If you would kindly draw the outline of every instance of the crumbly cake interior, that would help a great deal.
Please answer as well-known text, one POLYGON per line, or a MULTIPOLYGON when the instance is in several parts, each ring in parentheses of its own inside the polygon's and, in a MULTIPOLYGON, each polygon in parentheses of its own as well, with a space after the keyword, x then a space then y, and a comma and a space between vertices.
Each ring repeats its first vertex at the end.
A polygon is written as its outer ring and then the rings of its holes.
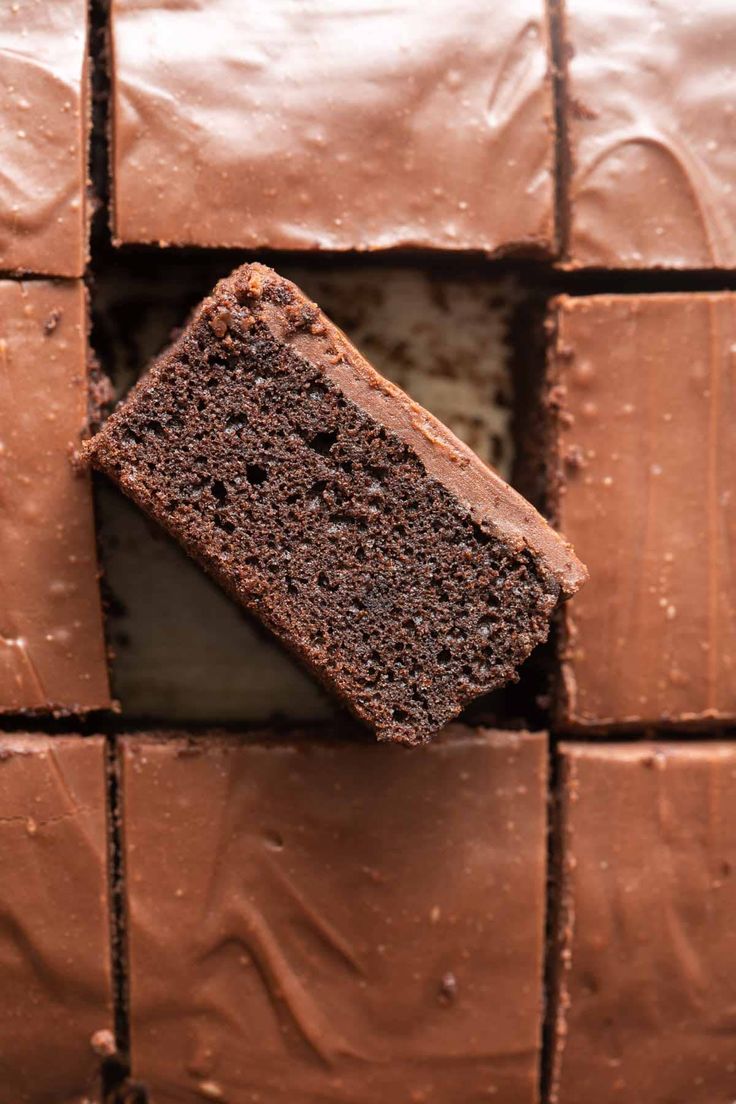
MULTIPOLYGON (((253 611, 374 729, 379 737, 417 743, 428 738, 475 697, 508 681, 529 652, 545 637, 560 588, 527 551, 512 550, 470 518, 468 508, 426 470, 409 445, 343 394, 323 365, 306 358, 270 330, 248 304, 248 288, 234 278, 221 282, 213 299, 95 441, 95 464, 117 479, 125 491, 175 535, 229 593, 253 611)), ((289 292, 283 284, 262 291, 277 303, 289 292)))

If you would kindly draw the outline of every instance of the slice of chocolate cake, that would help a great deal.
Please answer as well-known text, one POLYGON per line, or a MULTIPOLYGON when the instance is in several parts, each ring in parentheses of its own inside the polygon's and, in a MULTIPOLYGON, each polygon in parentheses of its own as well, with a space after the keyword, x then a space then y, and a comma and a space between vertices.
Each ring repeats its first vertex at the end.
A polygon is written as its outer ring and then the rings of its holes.
POLYGON ((90 376, 88 369, 86 298, 82 281, 1 280, 0 293, 0 714, 80 714, 111 707, 96 552, 92 491, 89 478, 73 461, 89 422, 90 376))
POLYGON ((51 736, 38 732, 0 734, 0 1038, 0 1101, 4 1104, 102 1104, 101 1065, 115 1052, 113 993, 111 970, 104 738, 73 735, 51 736))
POLYGON ((253 263, 220 282, 175 345, 161 357, 88 448, 90 460, 167 529, 234 598, 255 614, 382 738, 417 743, 425 740, 477 696, 508 681, 536 644, 545 639, 552 610, 580 586, 586 574, 571 550, 530 506, 433 417, 377 373, 294 284, 253 263))
POLYGON ((0 4, 0 54, 2 61, 0 99, 0 271, 7 274, 29 273, 52 276, 82 277, 88 257, 88 222, 91 206, 87 196, 88 131, 90 109, 87 30, 89 4, 84 0, 22 0, 0 4))
POLYGON ((544 0, 453 0, 366 0, 338 3, 333 0, 190 0, 180 4, 155 0, 115 0, 109 6, 112 225, 116 241, 230 248, 341 251, 404 248, 550 256, 556 252, 553 210, 554 178, 553 96, 549 68, 549 39, 544 0))
POLYGON ((548 376, 544 399, 549 432, 548 487, 550 513, 572 539, 590 568, 591 582, 574 606, 564 610, 559 637, 556 709, 558 724, 577 730, 708 727, 736 723, 736 577, 733 566, 736 543, 736 459, 734 361, 736 342, 736 294, 667 293, 562 297, 552 303, 548 376))
POLYGON ((736 877, 736 743, 723 741, 645 742, 605 744, 575 743, 561 745, 558 796, 560 811, 553 953, 551 1065, 548 1104, 686 1104, 729 1104, 736 1099, 736 877))
POLYGON ((128 735, 120 743, 120 783, 129 986, 130 1059, 133 1077, 151 1104, 513 1104, 537 1104, 541 1031, 547 791, 547 740, 544 735, 472 729, 453 725, 420 754, 395 746, 287 735, 128 735))
POLYGON ((736 145, 734 138, 736 19, 731 0, 668 0, 662 4, 646 0, 558 0, 564 41, 558 47, 564 60, 565 87, 560 108, 565 144, 563 232, 564 263, 567 268, 678 269, 735 269, 736 265, 736 145))

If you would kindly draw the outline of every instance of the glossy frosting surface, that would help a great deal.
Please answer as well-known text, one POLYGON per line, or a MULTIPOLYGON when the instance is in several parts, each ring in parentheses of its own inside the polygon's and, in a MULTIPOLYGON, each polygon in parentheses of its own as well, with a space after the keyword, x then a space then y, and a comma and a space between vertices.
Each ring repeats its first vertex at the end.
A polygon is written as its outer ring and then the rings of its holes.
POLYGON ((60 276, 82 276, 87 254, 87 217, 86 213, 88 92, 86 52, 87 40, 87 3, 83 0, 9 0, 0 6, 0 271, 60 276))
POLYGON ((729 1104, 736 1096, 736 770, 736 743, 568 745, 562 749, 562 910, 558 932, 557 1017, 551 1104, 619 1104, 643 1100, 656 1104, 729 1104))
POLYGON ((2 978, 0 1009, 0 1100, 5 1104, 98 1104, 101 1100, 100 1066, 103 1056, 114 1050, 108 914, 104 742, 101 738, 0 734, 0 971, 2 978))
POLYGON ((258 746, 244 738, 124 738, 122 770, 128 896, 133 1076, 147 1085, 155 1104, 268 1101, 272 1104, 408 1101, 462 1104, 496 1097, 511 1104, 535 1102, 540 1028, 546 817, 546 737, 457 728, 416 755, 398 747, 307 741, 258 746))
POLYGON ((551 351, 552 399, 558 409, 559 525, 589 567, 590 582, 563 612, 567 639, 562 656, 564 688, 561 719, 572 724, 691 722, 736 719, 736 499, 732 493, 736 476, 736 296, 732 294, 562 298, 556 307, 557 336, 551 351))
POLYGON ((0 586, 0 712, 32 710, 83 711, 110 705, 98 583, 92 497, 89 476, 72 465, 86 426, 88 405, 85 289, 81 282, 67 283, 0 281, 0 586))
POLYGON ((553 239, 551 92, 547 74, 547 34, 543 0, 519 0, 512 5, 475 0, 458 0, 449 12, 445 0, 362 0, 349 4, 318 0, 305 5, 283 0, 114 0, 112 8, 114 75, 114 230, 121 241, 303 249, 375 249, 404 246, 501 251, 519 245, 549 251, 553 239))
POLYGON ((570 234, 567 257, 573 266, 700 268, 736 267, 736 10, 730 0, 565 0, 568 73, 566 116, 573 165, 569 196, 570 234))

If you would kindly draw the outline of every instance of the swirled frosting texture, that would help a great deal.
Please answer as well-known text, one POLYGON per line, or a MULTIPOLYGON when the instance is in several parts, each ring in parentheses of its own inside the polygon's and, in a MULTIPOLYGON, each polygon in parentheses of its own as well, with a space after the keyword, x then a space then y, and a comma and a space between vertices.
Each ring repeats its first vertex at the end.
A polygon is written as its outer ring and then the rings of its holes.
POLYGON ((87 29, 87 3, 83 0, 9 0, 0 6, 0 271, 74 277, 83 275, 87 252, 87 218, 86 214, 88 93, 86 51, 87 29))
POLYGON ((547 74, 547 33, 542 0, 519 0, 512 5, 482 0, 458 0, 449 10, 445 0, 363 0, 351 5, 315 0, 306 6, 283 0, 114 0, 112 10, 114 74, 114 226, 120 241, 305 249, 376 249, 404 246, 501 251, 517 246, 548 252, 553 243, 551 90, 547 74))
POLYGON ((570 265, 633 268, 731 268, 736 266, 736 10, 730 0, 565 0, 568 55, 566 118, 572 164, 568 201, 569 233, 567 256, 570 265))
POLYGON ((551 398, 556 411, 558 520, 589 566, 590 582, 564 613, 562 718, 572 725, 687 723, 736 720, 736 450, 736 294, 682 294, 562 299, 555 308, 556 338, 551 351, 551 398))
POLYGON ((550 1104, 618 1104, 635 1101, 719 1104, 736 1099, 736 811, 736 743, 635 744, 619 745, 568 745, 561 750, 561 912, 559 916, 555 997, 557 1023, 550 1104))
POLYGON ((88 399, 85 290, 81 282, 57 284, 44 281, 0 281, 0 582, 0 712, 43 711, 81 712, 110 705, 99 591, 91 488, 88 474, 75 469, 72 461, 87 423, 88 399))
POLYGON ((417 755, 400 748, 347 742, 255 744, 246 738, 124 738, 122 769, 128 905, 133 1076, 144 1083, 156 1104, 244 1104, 259 1100, 275 1104, 384 1104, 385 1100, 453 1104, 490 1099, 529 1104, 537 1099, 545 868, 546 738, 457 727, 417 755))
POLYGON ((0 975, 3 984, 0 1005, 0 1101, 4 1104, 99 1104, 101 1098, 100 1068, 102 1055, 114 1049, 108 910, 104 740, 97 738, 33 735, 0 735, 0 975))

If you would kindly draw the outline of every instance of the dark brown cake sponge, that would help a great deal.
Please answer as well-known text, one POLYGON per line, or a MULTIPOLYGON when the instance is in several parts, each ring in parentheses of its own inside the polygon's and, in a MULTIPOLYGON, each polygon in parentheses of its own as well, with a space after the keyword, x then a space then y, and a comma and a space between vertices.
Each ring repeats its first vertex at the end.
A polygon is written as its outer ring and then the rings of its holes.
POLYGON ((536 644, 545 639, 552 610, 581 585, 586 573, 570 549, 529 505, 436 420, 367 364, 345 337, 293 284, 259 264, 241 266, 206 299, 178 341, 163 354, 87 448, 89 459, 178 540, 233 598, 250 610, 380 737, 419 744, 459 713, 466 703, 508 681, 536 644))

